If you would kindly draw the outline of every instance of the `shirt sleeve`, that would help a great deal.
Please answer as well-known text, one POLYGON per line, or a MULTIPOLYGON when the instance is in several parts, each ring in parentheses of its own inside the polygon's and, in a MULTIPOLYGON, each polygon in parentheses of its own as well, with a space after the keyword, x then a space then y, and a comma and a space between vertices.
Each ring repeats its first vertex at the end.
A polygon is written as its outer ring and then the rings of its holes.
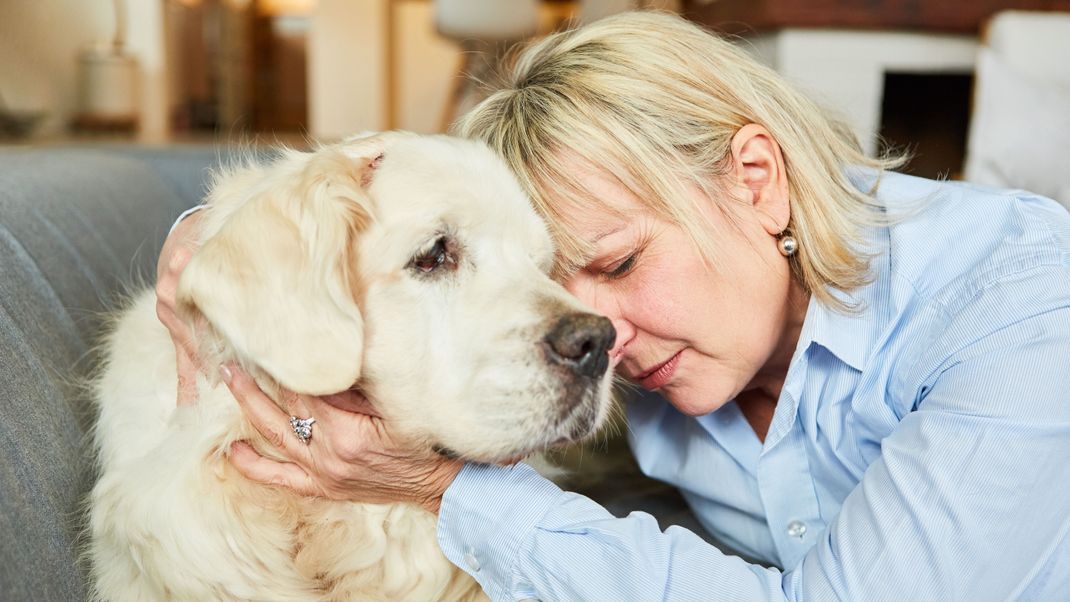
POLYGON ((467 464, 443 497, 439 520, 439 544, 450 560, 475 578, 492 600, 662 600, 730 599, 747 600, 776 598, 779 590, 780 573, 725 555, 685 528, 671 527, 662 533, 654 517, 638 511, 620 520, 586 496, 565 492, 524 464, 508 467, 467 464))
POLYGON ((882 442, 882 452, 844 502, 839 515, 798 565, 783 573, 727 556, 686 530, 674 526, 662 532, 653 517, 639 512, 617 519, 588 498, 562 491, 527 467, 467 466, 445 494, 439 520, 439 541, 448 558, 477 579, 493 600, 796 600, 1015 599, 1044 578, 1059 554, 1070 553, 1070 316, 1066 287, 1051 282, 1070 282, 1066 267, 1033 276, 1044 288, 1023 286, 1019 275, 977 294, 968 308, 946 320, 912 369, 923 372, 914 405, 895 431, 882 442))
POLYGON ((1061 268, 1057 279, 1037 279, 1050 284, 1047 291, 1000 285, 978 293, 971 306, 948 321, 914 368, 926 373, 897 429, 881 442, 881 456, 870 465, 859 485, 846 497, 840 513, 819 542, 786 577, 785 592, 803 592, 816 598, 865 599, 986 600, 1037 599, 1030 587, 1046 588, 1042 599, 1070 599, 1070 576, 1065 574, 1051 582, 1049 572, 1060 563, 1065 569, 1070 548, 1070 335, 1070 292, 1057 282, 1070 282, 1070 272, 1061 268), (1021 291, 1031 292, 1031 299, 1022 298, 1021 291))
POLYGON ((170 235, 178 225, 178 224, 189 216, 198 211, 204 208, 204 204, 200 204, 189 208, 182 212, 175 221, 170 228, 168 234, 170 235))

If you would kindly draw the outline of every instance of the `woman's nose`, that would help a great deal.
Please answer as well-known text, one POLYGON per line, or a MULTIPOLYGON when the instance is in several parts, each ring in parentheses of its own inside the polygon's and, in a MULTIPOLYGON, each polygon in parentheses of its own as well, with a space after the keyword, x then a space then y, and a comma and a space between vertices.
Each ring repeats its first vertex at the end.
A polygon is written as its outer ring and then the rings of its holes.
POLYGON ((619 317, 610 317, 610 321, 616 332, 616 337, 609 351, 611 367, 615 367, 623 357, 624 348, 634 333, 629 322, 619 317))
POLYGON ((618 363, 622 357, 624 347, 633 335, 633 329, 628 321, 624 319, 619 306, 609 295, 599 293, 598 284, 579 277, 575 277, 564 283, 566 290, 575 297, 599 314, 609 318, 616 332, 616 337, 608 353, 613 367, 618 363))

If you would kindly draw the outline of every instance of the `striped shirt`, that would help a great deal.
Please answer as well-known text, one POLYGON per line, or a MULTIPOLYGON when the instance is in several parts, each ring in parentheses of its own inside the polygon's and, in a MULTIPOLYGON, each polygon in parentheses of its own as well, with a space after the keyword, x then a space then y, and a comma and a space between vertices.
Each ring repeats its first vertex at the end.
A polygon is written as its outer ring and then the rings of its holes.
POLYGON ((885 174, 876 197, 892 211, 926 199, 921 209, 897 224, 872 230, 872 241, 881 251, 872 263, 873 281, 851 295, 864 309, 853 315, 838 314, 812 299, 766 439, 761 443, 734 402, 699 418, 684 416, 653 394, 628 402, 629 440, 643 473, 678 486, 700 522, 716 537, 742 553, 772 565, 768 568, 725 554, 679 526, 661 530, 653 517, 639 512, 617 519, 588 498, 561 490, 529 468, 467 465, 444 495, 438 524, 440 545, 450 560, 474 576, 493 599, 592 600, 1070 600, 1070 217, 1059 204, 1030 194, 885 174))

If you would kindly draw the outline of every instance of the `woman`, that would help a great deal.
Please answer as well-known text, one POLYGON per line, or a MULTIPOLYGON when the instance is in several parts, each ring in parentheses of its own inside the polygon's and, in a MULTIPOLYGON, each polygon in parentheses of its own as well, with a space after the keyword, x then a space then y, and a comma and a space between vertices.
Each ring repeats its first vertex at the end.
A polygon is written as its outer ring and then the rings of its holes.
MULTIPOLYGON (((308 459, 275 464, 238 445, 231 460, 248 477, 314 495, 373 501, 416 501, 439 514, 439 542, 449 558, 476 578, 494 600, 722 599, 1070 599, 1070 219, 1053 201, 884 172, 898 161, 866 159, 842 128, 785 83, 730 44, 676 17, 634 12, 549 38, 521 53, 510 82, 464 118, 460 133, 484 140, 507 159, 547 220, 560 249, 555 274, 572 293, 612 319, 619 335, 610 356, 620 375, 665 397, 629 403, 630 442, 644 473, 677 485, 702 523, 728 545, 778 568, 763 568, 723 554, 683 528, 661 529, 641 512, 619 520, 588 499, 562 491, 526 467, 466 465, 401 450, 378 430, 375 416, 345 412, 318 398, 302 398, 304 412, 362 432, 362 449, 337 454, 336 433, 318 431, 308 459)), ((241 373, 228 381, 247 414, 263 431, 283 432, 288 420, 241 373)), ((185 256, 167 251, 161 289, 170 286, 185 256)), ((160 314, 172 325, 166 299, 160 314)))

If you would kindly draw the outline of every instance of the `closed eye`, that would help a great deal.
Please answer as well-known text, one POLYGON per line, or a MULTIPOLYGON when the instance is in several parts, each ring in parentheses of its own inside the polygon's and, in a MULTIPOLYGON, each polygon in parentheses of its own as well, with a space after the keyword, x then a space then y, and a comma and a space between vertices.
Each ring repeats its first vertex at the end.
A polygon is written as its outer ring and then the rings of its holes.
POLYGON ((638 257, 638 252, 637 252, 630 255, 615 267, 607 271, 603 271, 603 276, 609 279, 618 279, 628 274, 634 267, 638 257))
POLYGON ((612 263, 602 264, 605 266, 598 271, 598 275, 607 280, 615 280, 623 278, 636 269, 638 261, 642 256, 654 239, 654 233, 648 224, 644 224, 641 228, 639 238, 635 241, 634 246, 630 246, 631 252, 623 259, 616 263, 612 263))

